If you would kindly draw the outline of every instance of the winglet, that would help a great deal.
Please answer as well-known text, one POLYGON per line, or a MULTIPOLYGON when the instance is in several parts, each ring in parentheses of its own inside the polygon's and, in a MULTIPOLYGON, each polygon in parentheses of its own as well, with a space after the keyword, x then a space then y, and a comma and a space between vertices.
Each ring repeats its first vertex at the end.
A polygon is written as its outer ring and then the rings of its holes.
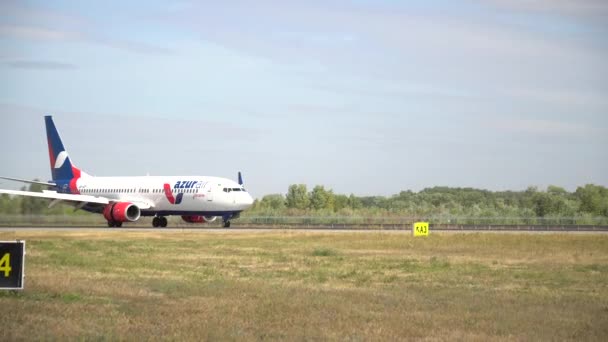
POLYGON ((243 185, 242 175, 240 171, 238 173, 238 183, 239 185, 243 185))

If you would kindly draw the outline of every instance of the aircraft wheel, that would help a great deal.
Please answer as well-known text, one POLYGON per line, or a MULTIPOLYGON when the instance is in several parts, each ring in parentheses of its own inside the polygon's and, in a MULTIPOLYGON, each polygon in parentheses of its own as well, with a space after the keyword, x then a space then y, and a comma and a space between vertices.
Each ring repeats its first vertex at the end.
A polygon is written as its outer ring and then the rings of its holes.
POLYGON ((226 228, 230 228, 231 222, 229 220, 225 220, 227 221, 224 221, 223 227, 226 228))
POLYGON ((107 223, 108 227, 115 227, 115 223, 112 221, 108 221, 107 223))
POLYGON ((160 217, 160 226, 164 228, 165 227, 167 227, 168 222, 166 217, 160 217))
POLYGON ((115 227, 120 227, 118 228, 122 227, 122 224, 124 223, 120 222, 116 222, 115 225, 115 227))
POLYGON ((160 226, 160 218, 155 216, 152 221, 152 226, 156 228, 160 226))

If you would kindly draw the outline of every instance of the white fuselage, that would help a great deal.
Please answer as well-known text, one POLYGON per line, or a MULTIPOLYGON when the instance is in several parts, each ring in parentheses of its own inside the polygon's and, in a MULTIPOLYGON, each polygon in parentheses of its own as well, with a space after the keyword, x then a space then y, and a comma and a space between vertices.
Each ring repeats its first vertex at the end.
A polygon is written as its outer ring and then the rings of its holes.
MULTIPOLYGON (((149 209, 142 208, 142 215, 207 215, 220 216, 224 213, 239 212, 250 207, 253 202, 251 195, 239 184, 226 178, 199 176, 176 176, 112 177, 95 177, 84 175, 76 181, 77 193, 90 196, 100 196, 117 201, 149 204, 149 209)), ((61 192, 74 192, 68 186, 63 189, 57 189, 61 192)))

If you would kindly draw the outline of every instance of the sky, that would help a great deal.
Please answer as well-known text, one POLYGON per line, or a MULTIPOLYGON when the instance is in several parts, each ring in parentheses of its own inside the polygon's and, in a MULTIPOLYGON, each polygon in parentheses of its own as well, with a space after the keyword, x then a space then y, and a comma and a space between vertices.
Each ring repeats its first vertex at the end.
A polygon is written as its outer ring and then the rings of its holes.
MULTIPOLYGON (((247 189, 257 198, 269 193, 286 193, 289 184, 323 185, 337 193, 364 195, 389 195, 436 186, 473 187, 494 190, 522 190, 530 186, 558 185, 572 191, 588 182, 608 186, 608 1, 543 0, 395 1, 386 0, 312 1, 21 1, 1 0, 0 11, 0 176, 50 179, 43 115, 52 115, 73 162, 88 173, 100 176, 176 175, 204 175, 234 178, 242 170, 247 189)), ((22 185, 1 180, 1 188, 15 188, 22 185)))

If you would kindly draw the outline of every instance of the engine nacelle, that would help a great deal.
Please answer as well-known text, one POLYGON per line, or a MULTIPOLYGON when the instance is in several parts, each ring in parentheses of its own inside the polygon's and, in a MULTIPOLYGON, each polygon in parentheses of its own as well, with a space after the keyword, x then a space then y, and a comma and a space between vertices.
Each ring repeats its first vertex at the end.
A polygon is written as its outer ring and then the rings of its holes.
POLYGON ((110 203, 104 208, 103 213, 105 219, 110 222, 133 222, 139 219, 141 213, 139 207, 132 203, 126 202, 118 202, 114 203, 110 203))
POLYGON ((187 216, 185 215, 181 217, 185 222, 192 223, 203 223, 212 222, 216 220, 218 218, 215 216, 193 216, 195 215, 187 216))

